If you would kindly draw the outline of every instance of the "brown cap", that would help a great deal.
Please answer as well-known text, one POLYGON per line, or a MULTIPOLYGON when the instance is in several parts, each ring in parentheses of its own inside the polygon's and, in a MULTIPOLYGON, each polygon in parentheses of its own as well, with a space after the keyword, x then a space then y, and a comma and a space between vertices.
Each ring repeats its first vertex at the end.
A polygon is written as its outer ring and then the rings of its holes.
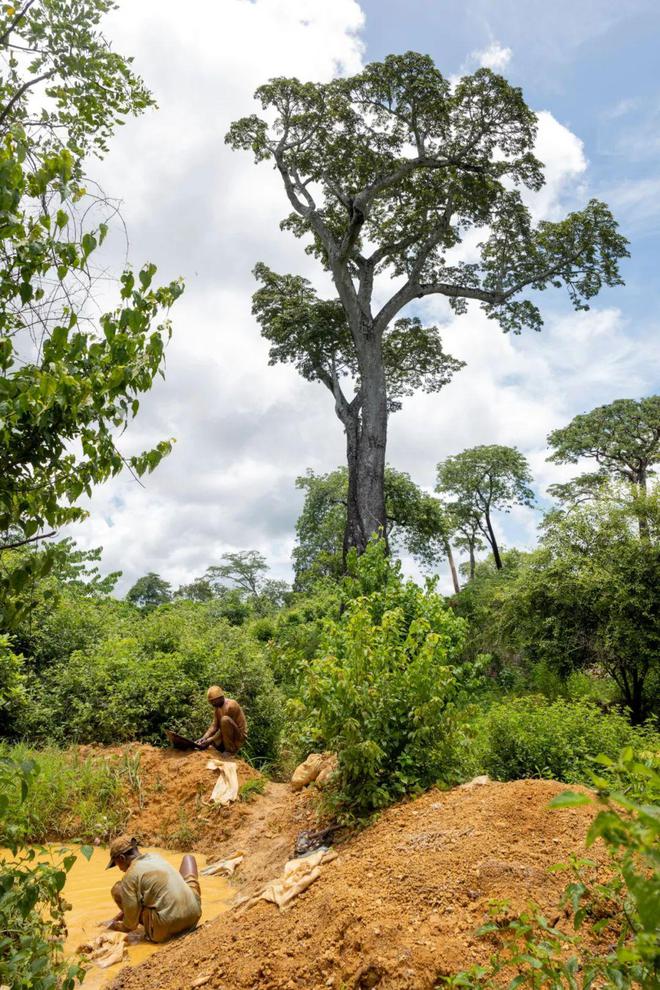
POLYGON ((208 689, 207 694, 207 700, 211 702, 224 696, 224 692, 223 688, 217 685, 213 685, 208 689))
POLYGON ((109 869, 115 866, 115 859, 120 855, 128 853, 131 849, 136 848, 138 844, 136 838, 126 834, 119 836, 112 841, 109 849, 110 855, 110 859, 106 869, 109 869))

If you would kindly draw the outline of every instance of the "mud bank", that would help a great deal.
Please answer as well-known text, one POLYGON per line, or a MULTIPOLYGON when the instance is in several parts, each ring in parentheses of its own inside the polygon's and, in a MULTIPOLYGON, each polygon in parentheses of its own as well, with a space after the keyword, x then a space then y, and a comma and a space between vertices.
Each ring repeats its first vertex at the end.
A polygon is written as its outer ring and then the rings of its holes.
MULTIPOLYGON (((532 780, 429 792, 417 800, 387 810, 376 824, 338 846, 338 858, 323 869, 322 876, 284 911, 262 901, 250 909, 236 908, 159 953, 142 966, 123 970, 112 985, 113 990, 251 990, 379 989, 386 990, 430 990, 440 977, 486 959, 490 947, 474 938, 474 930, 483 922, 490 899, 508 899, 516 909, 533 900, 552 914, 566 878, 547 872, 549 867, 584 849, 584 837, 592 811, 587 807, 549 811, 548 801, 566 788, 558 783, 532 780)), ((246 856, 242 883, 254 888, 261 879, 273 879, 290 853, 295 831, 308 825, 312 812, 309 795, 293 795, 285 785, 268 785, 273 789, 244 808, 246 814, 226 819, 231 835, 219 852, 240 844, 246 856)))

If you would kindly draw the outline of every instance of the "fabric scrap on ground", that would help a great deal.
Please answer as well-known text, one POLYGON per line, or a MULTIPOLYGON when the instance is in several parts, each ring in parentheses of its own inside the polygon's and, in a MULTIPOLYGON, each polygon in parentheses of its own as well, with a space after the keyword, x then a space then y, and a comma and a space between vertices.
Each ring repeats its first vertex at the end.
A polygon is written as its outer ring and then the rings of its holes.
POLYGON ((126 953, 126 943, 124 934, 120 932, 103 932, 78 948, 78 953, 86 956, 98 966, 102 968, 107 968, 124 960, 126 953))
POLYGON ((218 778, 211 794, 210 798, 210 802, 224 806, 231 803, 237 799, 239 787, 237 768, 235 763, 231 762, 208 761, 218 764, 212 768, 218 771, 218 778))
POLYGON ((200 871, 203 876, 211 876, 221 874, 231 877, 244 858, 244 854, 240 852, 234 856, 208 865, 200 871))
POLYGON ((241 913, 261 900, 265 900, 276 904, 281 910, 321 876, 321 866, 332 861, 337 858, 337 851, 322 847, 309 855, 288 861, 285 865, 283 875, 279 878, 270 882, 260 894, 240 904, 241 913))

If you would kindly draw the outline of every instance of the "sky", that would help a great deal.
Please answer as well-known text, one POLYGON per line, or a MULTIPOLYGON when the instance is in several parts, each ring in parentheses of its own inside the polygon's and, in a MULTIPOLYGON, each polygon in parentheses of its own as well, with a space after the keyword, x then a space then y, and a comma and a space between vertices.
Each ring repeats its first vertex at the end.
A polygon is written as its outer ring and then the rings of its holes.
MULTIPOLYGON (((121 443, 126 455, 169 437, 176 440, 172 454, 141 485, 125 474, 98 488, 88 504, 90 519, 68 530, 82 548, 104 547, 103 570, 122 570, 119 594, 147 571, 157 571, 175 587, 200 575, 225 552, 255 548, 267 557, 274 576, 291 580, 291 554, 302 497, 294 481, 309 468, 322 473, 344 462, 344 437, 325 387, 303 381, 291 367, 268 366, 268 349, 250 312, 254 263, 262 260, 279 272, 300 273, 326 291, 327 281, 293 235, 279 231, 279 221, 288 212, 279 178, 268 164, 255 166, 249 153, 232 152, 223 142, 230 122, 257 109, 251 97, 257 85, 278 74, 320 81, 355 72, 368 62, 411 49, 430 54, 448 79, 487 65, 522 88, 527 102, 540 115, 536 153, 546 166, 546 185, 531 204, 536 217, 556 220, 595 196, 608 202, 630 242, 631 258, 622 265, 626 286, 602 292, 588 313, 574 313, 561 289, 543 293, 544 328, 540 334, 505 335, 475 307, 455 318, 441 299, 428 299, 414 312, 441 327, 445 349, 467 365, 440 394, 413 396, 389 422, 388 462, 431 491, 438 461, 475 444, 515 444, 529 458, 541 507, 547 486, 572 472, 547 463, 547 433, 597 405, 658 392, 660 359, 660 154, 660 79, 656 69, 660 6, 652 0, 553 0, 241 0, 192 0, 184 7, 173 0, 120 0, 120 9, 109 16, 104 29, 118 51, 134 56, 134 66, 155 94, 159 108, 120 128, 104 161, 92 171, 107 193, 119 199, 129 241, 120 231, 109 239, 107 261, 119 269, 126 252, 133 265, 154 261, 163 280, 183 275, 187 289, 171 313, 174 329, 164 379, 157 382, 121 443)), ((498 519, 498 533, 506 546, 534 545, 541 511, 519 508, 498 519)))

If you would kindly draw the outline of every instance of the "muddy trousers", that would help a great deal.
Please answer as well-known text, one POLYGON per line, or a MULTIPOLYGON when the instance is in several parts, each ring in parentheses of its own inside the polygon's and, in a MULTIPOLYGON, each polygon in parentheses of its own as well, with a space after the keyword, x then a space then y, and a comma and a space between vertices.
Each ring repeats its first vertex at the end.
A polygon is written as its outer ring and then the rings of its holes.
POLYGON ((237 752, 245 742, 245 736, 240 730, 236 722, 230 716, 223 716, 220 721, 220 729, 213 738, 213 743, 216 748, 233 754, 237 752))

